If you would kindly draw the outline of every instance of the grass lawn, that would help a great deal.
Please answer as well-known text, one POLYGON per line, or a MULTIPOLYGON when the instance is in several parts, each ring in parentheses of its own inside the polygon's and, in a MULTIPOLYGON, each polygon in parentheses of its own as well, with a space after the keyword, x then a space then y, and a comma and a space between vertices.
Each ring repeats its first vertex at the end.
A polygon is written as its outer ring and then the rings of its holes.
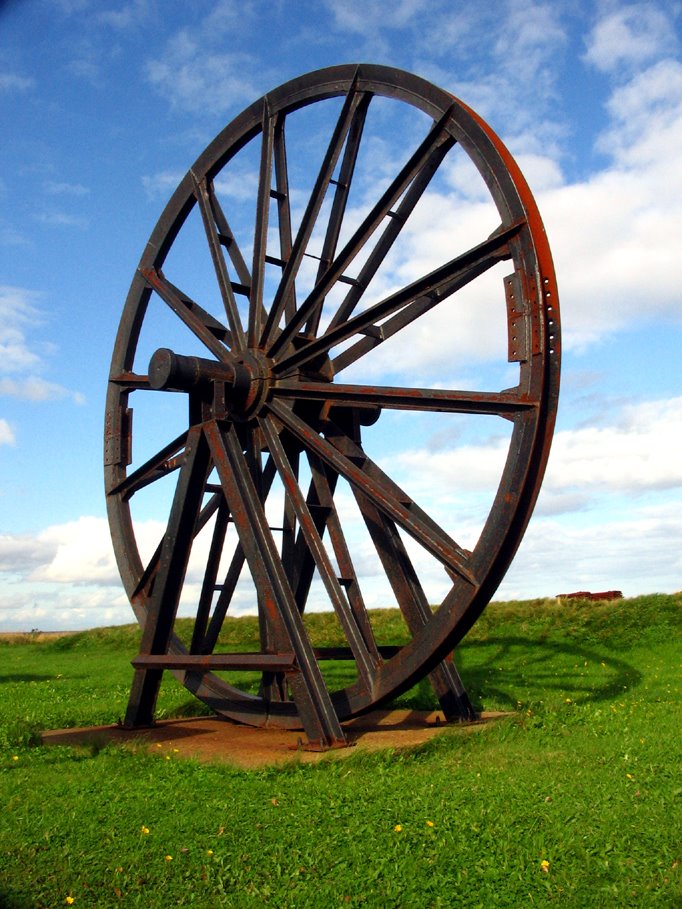
MULTIPOLYGON (((457 661, 472 697, 480 708, 514 710, 514 716, 471 735, 455 729, 410 752, 365 754, 278 769, 243 771, 117 747, 73 749, 38 745, 40 729, 114 722, 125 710, 137 640, 136 628, 106 629, 45 641, 30 638, 0 644, 0 906, 8 908, 133 906, 156 907, 469 907, 682 907, 682 857, 682 594, 596 604, 552 600, 491 605, 458 651, 457 661)), ((185 715, 202 709, 170 676, 163 684, 159 704, 162 716, 185 715)), ((249 620, 232 620, 227 631, 233 644, 248 646, 255 625, 249 620)), ((434 704, 424 683, 398 700, 403 705, 426 708, 434 704)), ((310 617, 318 639, 327 643, 334 634, 325 617, 310 617)), ((396 617, 387 611, 373 617, 379 622, 401 634, 396 617)))

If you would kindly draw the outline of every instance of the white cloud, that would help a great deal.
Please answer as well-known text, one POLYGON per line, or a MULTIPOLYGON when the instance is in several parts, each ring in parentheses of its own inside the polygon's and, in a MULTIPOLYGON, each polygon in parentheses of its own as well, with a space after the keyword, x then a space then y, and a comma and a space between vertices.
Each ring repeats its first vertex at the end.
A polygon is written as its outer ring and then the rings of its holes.
MULTIPOLYGON (((682 130, 682 63, 676 60, 667 59, 658 62, 636 75, 629 81, 615 90, 608 102, 607 108, 612 118, 612 124, 599 141, 600 151, 612 155, 620 165, 638 168, 652 167, 679 162, 679 146, 682 130)), ((679 181, 679 175, 672 172, 671 177, 679 181)))
POLYGON ((69 227, 86 228, 89 224, 89 220, 83 216, 75 215, 64 212, 54 210, 41 212, 35 215, 35 219, 46 226, 53 227, 69 227))
POLYGON ((615 72, 625 67, 640 66, 675 50, 677 42, 674 28, 668 15, 651 3, 635 3, 610 12, 598 21, 586 42, 587 48, 584 58, 599 70, 609 73, 615 72))
POLYGON ((40 377, 33 375, 29 375, 19 380, 11 378, 0 378, 0 395, 36 402, 53 401, 71 397, 78 405, 85 403, 82 393, 74 392, 57 383, 47 381, 40 377))
POLYGON ((0 536, 0 571, 7 574, 25 576, 37 567, 54 556, 54 547, 48 540, 42 539, 30 534, 6 534, 0 536))
POLYGON ((90 193, 90 189, 82 184, 76 184, 60 181, 46 181, 45 186, 46 192, 52 195, 62 195, 83 196, 90 193))
POLYGON ((567 346, 582 347, 627 326, 662 317, 680 321, 680 288, 682 284, 682 258, 679 253, 679 239, 682 222, 682 65, 675 61, 661 61, 617 88, 607 104, 611 123, 598 139, 598 148, 612 159, 609 165, 585 180, 551 188, 538 195, 556 263, 564 315, 564 339, 567 346))
POLYGON ((611 425, 564 430, 556 434, 546 481, 547 491, 592 490, 636 494, 647 490, 682 489, 682 458, 678 455, 682 447, 682 397, 633 404, 625 406, 611 425))
POLYGON ((12 225, 4 222, 0 219, 0 245, 13 247, 20 246, 26 246, 29 242, 25 235, 23 234, 12 225))
POLYGON ((0 418, 0 445, 14 445, 16 441, 15 433, 8 421, 3 418, 0 418))
POLYGON ((99 10, 95 16, 95 23, 110 27, 117 30, 124 30, 140 24, 146 20, 150 12, 151 8, 149 0, 128 0, 130 1, 118 7, 120 8, 105 10, 99 10))
POLYGON ((42 358, 30 347, 25 334, 25 326, 36 323, 40 318, 35 304, 40 295, 27 289, 5 285, 0 287, 0 371, 9 373, 37 368, 42 358))
POLYGON ((363 35, 383 29, 402 29, 413 23, 430 10, 431 0, 397 0, 389 5, 381 0, 366 0, 361 5, 351 0, 325 0, 325 4, 334 19, 335 26, 341 30, 357 33, 363 35))
POLYGON ((75 585, 82 584, 115 585, 120 584, 110 540, 108 525, 105 519, 85 516, 73 521, 50 527, 39 533, 35 539, 36 546, 43 557, 29 574, 29 580, 56 582, 75 585))
POLYGON ((111 625, 129 624, 135 619, 123 592, 117 593, 108 588, 84 586, 36 584, 11 586, 6 585, 0 597, 0 631, 27 631, 34 629, 46 631, 60 630, 74 631, 111 625))
POLYGON ((0 92, 26 91, 34 86, 35 80, 28 77, 24 77, 14 73, 0 73, 0 92))
POLYGON ((226 52, 210 50, 199 36, 184 28, 171 39, 162 57, 148 62, 146 69, 148 79, 157 90, 167 97, 173 107, 196 114, 207 113, 211 114, 222 113, 253 101, 263 92, 260 86, 263 74, 253 55, 243 52, 226 52))
POLYGON ((563 59, 568 43, 564 4, 536 2, 498 4, 468 4, 463 11, 447 3, 425 22, 418 20, 414 35, 417 52, 417 71, 454 93, 486 119, 498 132, 512 135, 526 131, 535 137, 538 149, 556 145, 557 138, 563 131, 560 109, 556 103, 560 95, 557 84, 561 76, 563 59), (434 57, 433 46, 439 47, 440 54, 434 57))
POLYGON ((81 392, 74 392, 58 384, 44 379, 37 374, 45 368, 47 355, 52 352, 51 344, 31 341, 27 335, 27 329, 33 329, 42 324, 42 315, 36 303, 42 295, 28 289, 4 285, 0 287, 0 395, 36 402, 69 398, 79 405, 85 401, 81 392))
POLYGON ((517 3, 508 3, 506 16, 501 19, 499 33, 493 50, 498 61, 507 73, 514 74, 524 82, 542 75, 552 76, 547 66, 556 56, 557 52, 567 41, 565 29, 561 23, 561 7, 553 4, 538 2, 532 2, 521 5, 517 3))
POLYGON ((681 588, 682 554, 679 546, 670 543, 682 539, 682 508, 679 500, 665 505, 632 507, 625 519, 614 520, 606 516, 593 518, 587 526, 574 528, 559 520, 537 517, 532 519, 521 546, 509 571, 494 599, 510 599, 551 596, 576 590, 600 591, 618 589, 628 596, 657 592, 675 592, 681 588))
MULTIPOLYGON (((543 485, 540 507, 547 514, 565 513, 603 506, 609 496, 632 496, 664 490, 682 490, 682 459, 678 456, 682 446, 682 396, 627 405, 613 415, 610 423, 556 432, 554 437, 550 459, 543 485)), ((451 499, 464 495, 469 497, 488 490, 492 493, 499 482, 509 446, 508 440, 501 435, 470 444, 454 444, 448 448, 432 448, 429 438, 424 439, 421 447, 405 451, 392 458, 392 467, 399 481, 408 491, 445 490, 451 499)), ((417 496, 427 511, 439 506, 436 500, 428 501, 417 496)))
POLYGON ((155 198, 159 197, 166 198, 175 190, 185 174, 183 171, 164 170, 150 176, 146 175, 142 177, 142 184, 149 198, 155 198))

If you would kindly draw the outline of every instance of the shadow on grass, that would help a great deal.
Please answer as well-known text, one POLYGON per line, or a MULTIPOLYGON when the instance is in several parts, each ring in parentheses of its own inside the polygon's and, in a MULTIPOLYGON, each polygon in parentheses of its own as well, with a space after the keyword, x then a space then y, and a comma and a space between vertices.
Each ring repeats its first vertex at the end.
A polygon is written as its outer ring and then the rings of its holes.
POLYGON ((0 888, 0 905, 1 909, 31 909, 38 904, 34 900, 23 894, 17 892, 7 891, 0 888))
POLYGON ((483 642, 469 642, 456 652, 456 662, 472 699, 479 701, 495 700, 497 704, 515 708, 519 700, 533 701, 550 697, 554 694, 570 698, 576 704, 596 703, 609 700, 638 685, 642 679, 642 673, 631 664, 614 656, 606 650, 580 647, 571 643, 545 642, 533 644, 523 637, 492 637, 483 642))
MULTIPOLYGON (((0 673, 0 683, 40 682, 51 681, 55 680, 55 674, 34 674, 28 673, 6 674, 0 673)), ((3 903, 0 903, 0 907, 2 907, 3 903)), ((74 678, 74 676, 70 676, 70 678, 74 678)))
MULTIPOLYGON (((520 701, 524 703, 546 701, 554 696, 580 704, 608 701, 641 683, 642 675, 635 667, 604 649, 586 648, 574 644, 546 641, 534 643, 521 636, 488 637, 485 641, 466 641, 455 651, 455 661, 469 696, 477 709, 516 710, 520 701)), ((428 678, 424 678, 410 690, 391 701, 387 706, 424 711, 439 708, 428 678)), ((332 691, 354 682, 356 678, 355 670, 346 662, 323 663, 325 679, 332 691)), ((212 711, 196 699, 175 704, 163 714, 168 717, 181 718, 210 715, 212 711)))

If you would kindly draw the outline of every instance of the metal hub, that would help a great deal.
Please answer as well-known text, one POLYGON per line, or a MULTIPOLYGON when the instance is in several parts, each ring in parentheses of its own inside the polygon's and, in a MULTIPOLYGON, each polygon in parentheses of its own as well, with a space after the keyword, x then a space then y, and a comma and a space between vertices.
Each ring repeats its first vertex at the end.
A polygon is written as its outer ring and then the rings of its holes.
POLYGON ((155 390, 186 392, 197 396, 207 404, 206 417, 243 421, 256 414, 267 397, 272 380, 271 365, 261 351, 250 351, 237 355, 227 352, 223 361, 218 361, 192 356, 183 356, 167 348, 160 348, 153 354, 148 367, 149 386, 155 390))

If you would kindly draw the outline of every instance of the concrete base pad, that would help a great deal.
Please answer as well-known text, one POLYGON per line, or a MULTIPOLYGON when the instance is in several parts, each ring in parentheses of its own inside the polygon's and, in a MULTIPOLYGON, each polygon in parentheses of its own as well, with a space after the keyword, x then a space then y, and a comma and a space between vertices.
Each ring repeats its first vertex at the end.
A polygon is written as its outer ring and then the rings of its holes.
POLYGON ((208 762, 220 762, 247 769, 279 764, 291 761, 314 762, 324 758, 343 758, 360 750, 397 749, 414 747, 447 730, 459 730, 463 732, 480 729, 490 721, 512 715, 501 712, 482 712, 479 722, 462 724, 445 724, 442 713, 404 710, 375 710, 367 715, 345 722, 344 728, 352 746, 323 752, 306 750, 306 736, 300 731, 249 727, 216 717, 162 720, 149 729, 126 730, 118 726, 105 726, 49 731, 42 733, 43 745, 86 746, 118 743, 142 748, 170 759, 191 758, 208 762))

